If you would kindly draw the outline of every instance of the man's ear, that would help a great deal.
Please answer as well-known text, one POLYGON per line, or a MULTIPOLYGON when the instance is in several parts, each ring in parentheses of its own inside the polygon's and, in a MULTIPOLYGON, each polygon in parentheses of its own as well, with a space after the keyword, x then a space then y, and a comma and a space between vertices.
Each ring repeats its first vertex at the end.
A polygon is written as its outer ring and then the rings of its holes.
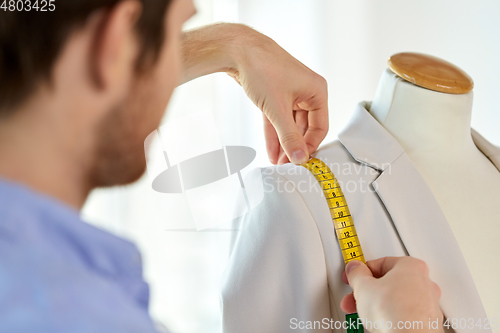
POLYGON ((142 4, 137 0, 127 0, 119 2, 114 6, 100 15, 98 25, 95 31, 94 46, 92 51, 91 62, 92 79, 99 89, 109 89, 115 92, 124 89, 131 78, 135 67, 135 62, 138 54, 139 48, 135 27, 142 10, 142 4))

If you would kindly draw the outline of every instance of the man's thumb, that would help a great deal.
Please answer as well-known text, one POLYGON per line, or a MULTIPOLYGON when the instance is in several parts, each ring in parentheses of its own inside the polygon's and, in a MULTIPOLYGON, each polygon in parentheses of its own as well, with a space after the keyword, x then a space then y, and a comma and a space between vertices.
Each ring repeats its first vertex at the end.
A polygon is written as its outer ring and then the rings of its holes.
POLYGON ((346 266, 346 273, 347 279, 351 288, 355 291, 361 281, 365 277, 373 277, 371 270, 362 262, 358 260, 351 260, 346 266))
POLYGON ((298 131, 293 131, 285 134, 279 137, 280 142, 285 152, 292 163, 298 165, 307 162, 309 158, 309 154, 307 146, 303 137, 298 131))
POLYGON ((303 136, 300 132, 299 129, 294 121, 292 116, 286 117, 278 118, 273 122, 271 122, 275 128, 278 135, 279 141, 290 161, 295 164, 301 164, 307 162, 309 157, 309 153, 307 145, 303 136))

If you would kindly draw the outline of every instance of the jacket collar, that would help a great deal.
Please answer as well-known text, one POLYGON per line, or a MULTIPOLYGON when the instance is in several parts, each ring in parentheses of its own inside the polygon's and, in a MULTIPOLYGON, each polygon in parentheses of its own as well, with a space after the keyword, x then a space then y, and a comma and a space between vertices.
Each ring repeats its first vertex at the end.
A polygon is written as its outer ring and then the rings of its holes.
POLYGON ((484 155, 490 159, 490 160, 497 168, 500 172, 500 147, 496 147, 485 139, 477 132, 473 129, 471 129, 471 134, 474 142, 477 147, 484 155))
MULTIPOLYGON (((439 285, 442 291, 441 308, 447 318, 487 318, 483 306, 469 270, 452 230, 440 206, 425 181, 397 141, 367 110, 368 102, 363 102, 358 104, 352 117, 346 128, 339 135, 339 139, 355 160, 374 168, 382 172, 372 185, 389 213, 396 229, 409 255, 424 260, 429 267, 431 279, 439 285)), ((473 137, 478 148, 494 162, 499 158, 498 149, 479 136, 476 132, 472 131, 473 137)), ((459 327, 455 332, 464 332, 459 327)), ((495 163, 499 169, 500 163, 495 163)))
POLYGON ((345 147, 356 161, 374 168, 382 172, 405 151, 396 139, 366 110, 370 102, 362 102, 356 105, 354 113, 346 127, 338 135, 339 140, 345 147))
MULTIPOLYGON (((356 161, 370 166, 378 170, 383 171, 405 151, 395 138, 369 113, 368 109, 370 105, 369 101, 364 101, 357 104, 354 112, 346 127, 338 135, 339 140, 345 147, 356 161)), ((500 147, 495 146, 488 141, 472 128, 471 131, 472 138, 475 144, 482 153, 500 170, 500 147)))

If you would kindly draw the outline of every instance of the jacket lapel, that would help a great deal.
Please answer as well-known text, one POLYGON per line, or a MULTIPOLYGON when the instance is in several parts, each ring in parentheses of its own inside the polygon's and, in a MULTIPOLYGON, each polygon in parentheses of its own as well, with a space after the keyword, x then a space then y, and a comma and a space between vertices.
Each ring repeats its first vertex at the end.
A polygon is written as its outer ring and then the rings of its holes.
MULTIPOLYGON (((372 184, 376 192, 385 206, 409 255, 425 261, 429 267, 431 279, 439 285, 442 291, 441 306, 446 318, 474 318, 483 320, 486 316, 482 303, 462 253, 449 224, 433 194, 418 171, 395 138, 366 111, 367 102, 358 104, 350 124, 339 135, 339 139, 346 148, 357 161, 368 165, 380 171, 380 175, 372 184)), ((465 332, 459 327, 455 332, 465 332)))

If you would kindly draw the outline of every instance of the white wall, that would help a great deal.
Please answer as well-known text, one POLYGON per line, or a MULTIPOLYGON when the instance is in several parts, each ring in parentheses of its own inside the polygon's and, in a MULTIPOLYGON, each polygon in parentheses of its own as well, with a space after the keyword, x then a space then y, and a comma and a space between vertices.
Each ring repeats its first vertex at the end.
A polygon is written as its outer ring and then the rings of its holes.
POLYGON ((330 97, 330 137, 334 137, 343 126, 356 102, 362 100, 371 100, 375 92, 379 77, 386 66, 387 58, 392 54, 405 51, 423 52, 441 57, 459 66, 471 75, 475 82, 475 100, 472 125, 496 144, 500 144, 500 132, 497 127, 500 122, 500 112, 495 110, 497 92, 500 88, 500 21, 500 2, 491 0, 482 1, 430 0, 355 0, 349 1, 327 0, 253 0, 240 2, 240 21, 248 24, 273 38, 292 54, 307 65, 321 74, 328 80, 330 97))
MULTIPOLYGON (((329 82, 330 131, 327 141, 335 138, 336 134, 345 124, 358 101, 372 99, 380 76, 390 55, 402 51, 424 52, 441 57, 458 65, 470 74, 475 81, 475 99, 472 125, 495 144, 500 145, 500 110, 496 110, 496 100, 500 86, 500 48, 498 44, 500 33, 500 2, 491 0, 474 1, 454 0, 265 0, 197 0, 199 13, 188 25, 195 26, 222 20, 246 23, 271 37, 305 64, 325 77, 329 82)), ((143 178, 138 184, 123 188, 95 191, 85 208, 84 216, 105 228, 134 240, 143 251, 146 277, 152 286, 151 312, 154 317, 166 323, 176 332, 218 332, 220 328, 217 287, 220 274, 225 264, 229 232, 175 232, 168 229, 190 226, 192 222, 185 201, 162 197, 153 192, 147 179, 143 178)), ((240 144, 253 147, 258 150, 257 160, 260 165, 268 164, 264 145, 260 112, 245 97, 239 86, 222 73, 193 81, 179 88, 168 110, 166 120, 191 112, 205 110, 214 114, 224 144, 240 144)))

